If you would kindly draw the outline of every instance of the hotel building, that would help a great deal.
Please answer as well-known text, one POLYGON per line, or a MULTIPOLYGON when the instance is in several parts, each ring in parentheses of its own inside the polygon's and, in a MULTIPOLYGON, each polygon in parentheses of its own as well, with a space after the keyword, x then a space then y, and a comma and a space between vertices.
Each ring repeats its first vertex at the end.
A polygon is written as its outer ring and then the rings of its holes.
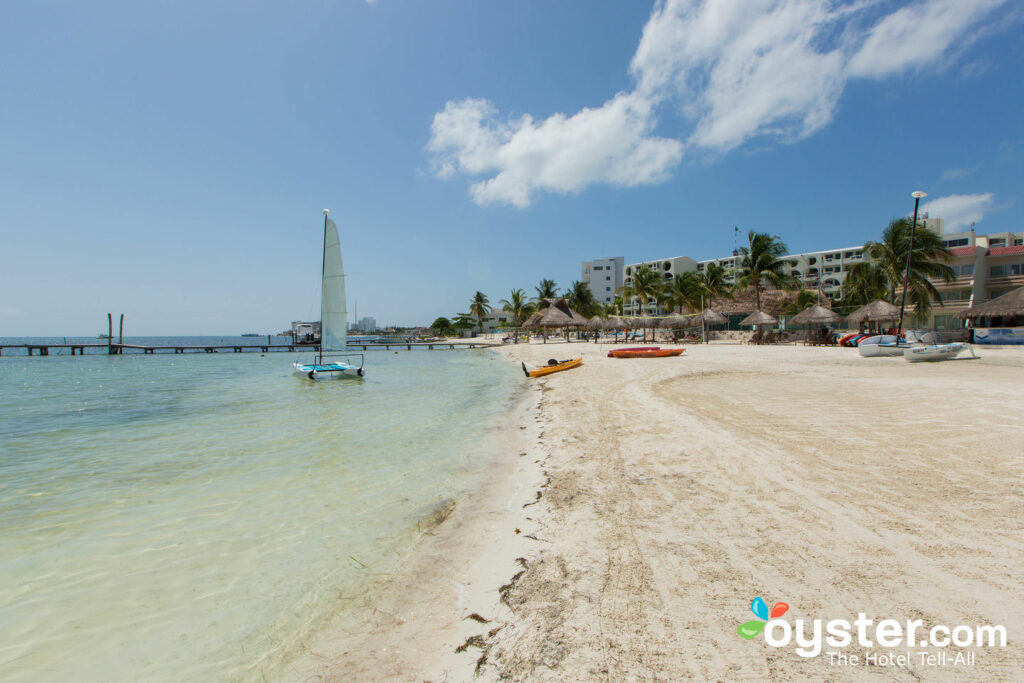
POLYGON ((598 302, 604 304, 610 304, 615 300, 617 290, 623 287, 624 257, 613 257, 582 262, 582 270, 581 281, 587 283, 598 302))
MULTIPOLYGON (((955 233, 944 233, 942 220, 924 214, 919 220, 918 229, 929 229, 939 234, 954 256, 950 264, 956 276, 953 282, 932 281, 940 293, 941 302, 936 303, 925 326, 942 329, 960 327, 960 322, 952 316, 966 307, 989 300, 1024 285, 1024 232, 1006 232, 977 236, 973 230, 955 233)), ((820 287, 823 298, 841 306, 841 288, 851 267, 870 259, 863 253, 863 244, 820 251, 791 254, 784 257, 797 262, 791 268, 791 275, 800 279, 803 289, 816 290, 820 287)), ((636 270, 646 266, 662 274, 666 282, 670 282, 676 273, 689 272, 703 273, 710 264, 719 264, 728 271, 739 267, 742 256, 737 252, 730 256, 699 261, 684 256, 627 264, 623 272, 623 285, 629 285, 636 270)), ((636 315, 640 303, 634 298, 624 303, 624 315, 636 315)), ((657 301, 650 301, 645 312, 651 315, 664 313, 657 301)), ((725 280, 735 282, 735 274, 728 274, 725 280)))

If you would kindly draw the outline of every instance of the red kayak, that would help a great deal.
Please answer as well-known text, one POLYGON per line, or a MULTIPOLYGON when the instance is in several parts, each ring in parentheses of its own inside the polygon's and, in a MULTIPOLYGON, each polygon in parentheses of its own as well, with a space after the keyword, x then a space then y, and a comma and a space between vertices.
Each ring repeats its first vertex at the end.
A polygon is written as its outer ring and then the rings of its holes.
POLYGON ((609 357, 620 358, 653 358, 678 356, 682 354, 685 349, 622 349, 609 352, 609 357))
POLYGON ((657 346, 651 346, 647 347, 624 347, 620 349, 614 349, 608 352, 607 357, 616 357, 615 353, 616 354, 620 352, 647 351, 657 351, 661 348, 657 346))

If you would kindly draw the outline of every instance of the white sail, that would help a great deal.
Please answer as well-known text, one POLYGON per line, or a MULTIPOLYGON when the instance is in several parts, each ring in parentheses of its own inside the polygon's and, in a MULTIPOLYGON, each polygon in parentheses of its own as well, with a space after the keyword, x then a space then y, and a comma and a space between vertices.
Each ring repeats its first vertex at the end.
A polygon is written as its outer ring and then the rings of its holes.
POLYGON ((345 350, 347 341, 347 313, 344 274, 337 225, 331 220, 326 218, 324 248, 321 308, 321 351, 334 351, 345 350))

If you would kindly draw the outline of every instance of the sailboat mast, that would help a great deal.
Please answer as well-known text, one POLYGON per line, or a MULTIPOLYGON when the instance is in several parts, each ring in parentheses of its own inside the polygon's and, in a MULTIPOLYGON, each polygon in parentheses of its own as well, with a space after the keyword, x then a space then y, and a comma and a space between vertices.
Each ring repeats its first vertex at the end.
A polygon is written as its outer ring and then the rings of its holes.
MULTIPOLYGON (((328 216, 330 212, 326 207, 322 212, 324 216, 324 228, 322 254, 322 283, 326 275, 326 250, 327 228, 328 216)), ((319 363, 322 364, 323 355, 324 333, 325 322, 323 319, 323 293, 321 293, 321 331, 319 349, 319 363)))
POLYGON ((903 290, 901 302, 899 324, 897 331, 897 345, 903 332, 904 315, 906 298, 909 287, 909 279, 911 263, 918 213, 919 202, 921 198, 928 195, 922 191, 916 191, 911 194, 915 199, 914 209, 906 263, 905 275, 903 283, 903 290))

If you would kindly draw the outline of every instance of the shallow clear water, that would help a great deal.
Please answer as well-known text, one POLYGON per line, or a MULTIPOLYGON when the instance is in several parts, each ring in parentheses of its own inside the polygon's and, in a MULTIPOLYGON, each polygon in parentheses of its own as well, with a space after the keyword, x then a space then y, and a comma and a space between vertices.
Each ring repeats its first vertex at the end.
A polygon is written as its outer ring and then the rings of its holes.
POLYGON ((522 384, 515 368, 484 351, 368 352, 366 381, 315 382, 293 377, 291 363, 311 353, 12 357, 0 358, 0 643, 0 670, 8 680, 269 680, 317 629, 352 602, 366 581, 393 566, 416 537, 416 525, 441 502, 470 488, 489 459, 481 450, 487 431, 522 384))

